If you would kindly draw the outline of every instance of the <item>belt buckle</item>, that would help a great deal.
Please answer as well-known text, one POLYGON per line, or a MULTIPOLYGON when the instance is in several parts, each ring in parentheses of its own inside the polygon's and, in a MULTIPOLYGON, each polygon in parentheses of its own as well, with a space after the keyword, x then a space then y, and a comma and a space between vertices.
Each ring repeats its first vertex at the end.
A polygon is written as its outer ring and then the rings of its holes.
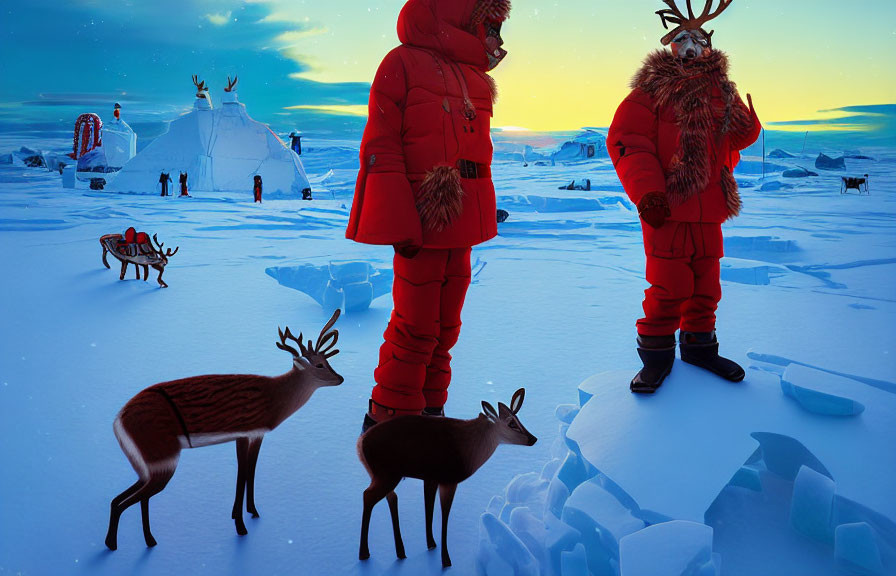
POLYGON ((478 164, 474 162, 467 160, 463 159, 459 161, 460 174, 462 178, 469 179, 474 179, 478 178, 478 164))

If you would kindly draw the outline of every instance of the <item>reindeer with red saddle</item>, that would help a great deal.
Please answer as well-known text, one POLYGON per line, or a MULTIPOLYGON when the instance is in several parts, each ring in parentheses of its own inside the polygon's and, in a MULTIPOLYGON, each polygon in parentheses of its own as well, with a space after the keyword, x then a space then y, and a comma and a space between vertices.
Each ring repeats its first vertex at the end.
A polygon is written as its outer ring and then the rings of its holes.
POLYGON ((110 253, 121 262, 120 280, 124 279, 128 264, 134 264, 136 269, 136 279, 140 280, 140 267, 143 267, 144 282, 148 279, 148 270, 150 266, 159 271, 158 282, 163 289, 169 287, 162 279, 162 275, 170 257, 177 253, 179 246, 174 249, 163 249, 164 243, 159 243, 156 235, 151 236, 157 247, 154 247, 147 233, 143 232, 138 232, 131 226, 124 234, 109 234, 101 237, 100 242, 103 248, 102 261, 106 268, 111 268, 107 260, 107 254, 110 253))

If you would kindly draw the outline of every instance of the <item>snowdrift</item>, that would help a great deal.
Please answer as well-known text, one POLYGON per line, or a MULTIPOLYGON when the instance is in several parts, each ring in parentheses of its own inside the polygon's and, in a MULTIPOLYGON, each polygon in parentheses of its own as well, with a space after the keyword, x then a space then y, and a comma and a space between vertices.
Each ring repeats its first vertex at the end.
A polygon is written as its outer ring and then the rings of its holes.
POLYGON ((627 384, 635 370, 607 372, 591 377, 579 386, 579 405, 559 406, 560 436, 544 469, 515 478, 501 497, 494 497, 482 519, 477 567, 479 574, 662 576, 718 576, 724 564, 727 574, 892 574, 896 568, 896 499, 891 495, 896 456, 890 445, 896 419, 896 384, 833 372, 776 356, 750 352, 753 365, 744 383, 734 386, 680 361, 655 397, 631 395, 627 384))

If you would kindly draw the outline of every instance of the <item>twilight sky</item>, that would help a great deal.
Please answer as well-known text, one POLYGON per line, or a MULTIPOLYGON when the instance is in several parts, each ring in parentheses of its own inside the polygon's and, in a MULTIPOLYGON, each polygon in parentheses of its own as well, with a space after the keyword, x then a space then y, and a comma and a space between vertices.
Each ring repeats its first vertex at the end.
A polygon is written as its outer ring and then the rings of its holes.
MULTIPOLYGON (((239 95, 255 118, 284 127, 296 126, 310 131, 356 129, 364 122, 368 85, 382 56, 397 43, 395 24, 402 0, 0 0, 0 124, 30 122, 40 127, 73 122, 75 111, 94 111, 109 117, 112 102, 119 101, 137 122, 172 118, 192 105, 194 91, 189 75, 197 72, 211 86, 213 100, 218 101, 227 75, 240 75, 239 95)), ((896 92, 896 3, 892 0, 738 0, 712 24, 715 46, 730 53, 733 77, 743 93, 751 92, 762 119, 773 127, 803 130, 849 124, 894 127, 896 92)), ((628 81, 647 52, 658 47, 663 30, 655 11, 663 7, 659 0, 514 0, 514 11, 504 30, 508 58, 494 74, 501 91, 493 126, 514 126, 537 130, 563 130, 608 125, 618 104, 628 91, 628 81)))

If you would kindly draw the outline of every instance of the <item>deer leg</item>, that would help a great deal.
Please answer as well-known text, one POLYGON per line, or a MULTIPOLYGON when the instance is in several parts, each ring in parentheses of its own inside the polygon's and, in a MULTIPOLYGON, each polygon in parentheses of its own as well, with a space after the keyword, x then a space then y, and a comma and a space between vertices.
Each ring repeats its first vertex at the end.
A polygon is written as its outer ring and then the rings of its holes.
POLYGON ((442 532, 441 537, 442 547, 441 554, 443 567, 451 567, 451 562, 447 548, 447 531, 448 519, 454 496, 457 488, 457 484, 439 484, 442 521, 442 532))
POLYGON ((150 531, 149 514, 149 499, 148 497, 141 500, 141 513, 144 536, 147 547, 154 547, 157 543, 150 531))
POLYGON ((113 499, 110 506, 111 510, 109 527, 105 541, 107 547, 111 550, 117 550, 117 533, 120 516, 122 511, 118 509, 122 501, 137 491, 144 483, 141 479, 113 499))
POLYGON ((162 279, 162 275, 164 271, 164 267, 158 267, 154 266, 159 272, 158 281, 159 285, 163 288, 167 288, 169 286, 162 279))
POLYGON ((428 550, 436 549, 436 543, 433 536, 432 527, 433 516, 436 492, 438 491, 438 483, 434 481, 424 481, 424 491, 426 531, 426 538, 428 550))
POLYGON ((397 486, 400 479, 396 480, 384 481, 373 478, 368 488, 364 491, 363 498, 363 507, 361 537, 359 553, 359 560, 367 560, 370 556, 368 544, 368 537, 370 518, 373 507, 390 493, 397 486))
POLYGON ((148 265, 143 265, 143 280, 146 281, 148 280, 148 265))
POLYGON ((398 498, 393 489, 386 497, 390 510, 393 528, 393 535, 395 544, 396 554, 399 559, 405 559, 406 557, 405 551, 400 531, 398 508, 398 498))
POLYGON ((108 250, 104 243, 103 245, 102 243, 103 250, 102 257, 102 261, 104 265, 107 269, 111 267, 110 266, 107 260, 107 256, 108 250))
POLYGON ((251 514, 253 518, 258 518, 259 515, 255 505, 254 496, 254 484, 257 461, 263 437, 259 437, 252 440, 249 445, 248 462, 248 469, 246 491, 247 512, 251 514))
POLYGON ((139 280, 140 278, 140 265, 135 263, 135 267, 136 279, 139 280))
POLYGON ((126 263, 128 262, 123 260, 122 263, 120 276, 120 280, 124 280, 128 263, 126 263))
POLYGON ((236 493, 232 511, 232 518, 235 522, 237 533, 242 536, 247 534, 247 530, 244 523, 242 511, 243 499, 246 489, 249 446, 249 438, 242 437, 236 440, 236 447, 238 466, 236 493))
MULTIPOLYGON (((107 534, 106 545, 113 550, 117 548, 117 531, 119 518, 126 509, 138 502, 148 501, 152 496, 162 491, 173 475, 174 467, 170 469, 164 469, 157 472, 146 481, 138 482, 138 486, 135 490, 133 486, 126 491, 127 495, 123 493, 117 507, 113 507, 109 533, 107 534)), ((145 507, 141 504, 142 509, 144 513, 143 518, 144 535, 147 546, 155 546, 155 541, 149 530, 148 503, 145 507)))

